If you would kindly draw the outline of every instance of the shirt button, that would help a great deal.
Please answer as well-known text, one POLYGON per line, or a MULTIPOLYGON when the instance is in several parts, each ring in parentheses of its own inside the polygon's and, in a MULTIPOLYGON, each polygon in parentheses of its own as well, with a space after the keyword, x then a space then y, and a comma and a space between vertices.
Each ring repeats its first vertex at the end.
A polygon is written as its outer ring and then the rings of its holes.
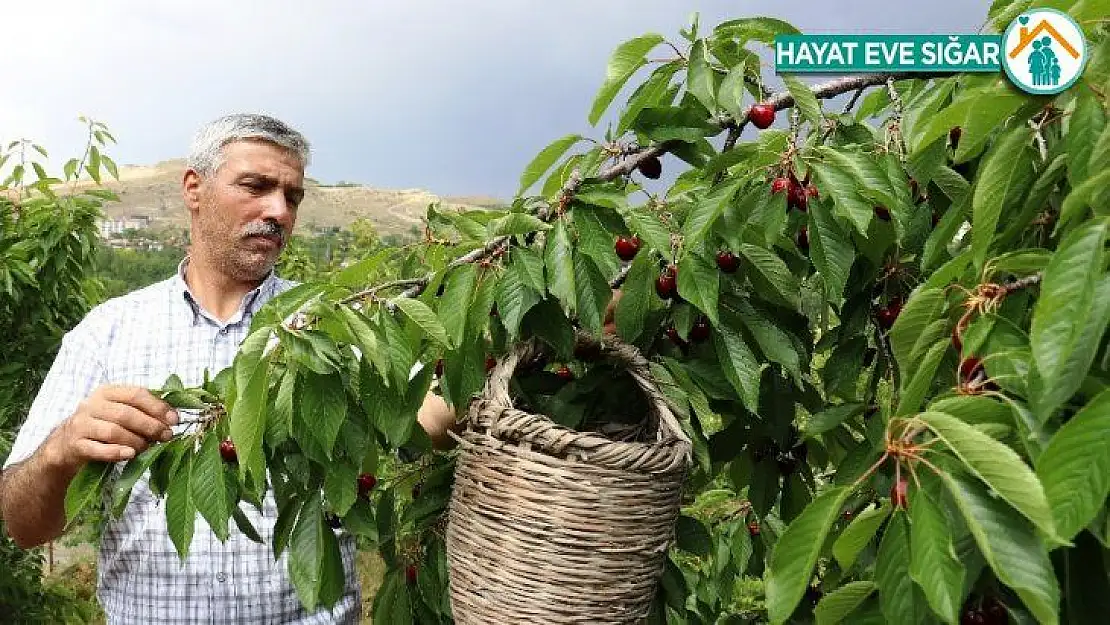
POLYGON ((225 573, 223 572, 219 572, 216 577, 218 582, 223 583, 226 581, 227 577, 225 573))

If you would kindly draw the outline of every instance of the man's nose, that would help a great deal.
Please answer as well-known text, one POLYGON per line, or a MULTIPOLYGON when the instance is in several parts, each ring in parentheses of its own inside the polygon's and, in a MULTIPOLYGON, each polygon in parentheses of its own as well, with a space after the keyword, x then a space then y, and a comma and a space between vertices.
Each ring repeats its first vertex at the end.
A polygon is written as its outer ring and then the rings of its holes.
POLYGON ((274 220, 288 231, 292 227, 292 222, 295 217, 296 207, 279 189, 265 196, 262 218, 274 220))

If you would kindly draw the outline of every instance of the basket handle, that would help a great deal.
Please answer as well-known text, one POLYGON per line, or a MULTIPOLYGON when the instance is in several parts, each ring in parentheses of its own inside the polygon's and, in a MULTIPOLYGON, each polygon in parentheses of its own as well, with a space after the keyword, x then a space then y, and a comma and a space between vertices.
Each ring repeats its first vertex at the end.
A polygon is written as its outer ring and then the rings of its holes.
MULTIPOLYGON (((661 440, 676 439, 688 445, 692 444, 675 416, 668 399, 661 391, 650 369, 650 363, 635 346, 624 342, 609 334, 602 342, 580 329, 576 334, 576 348, 601 349, 602 356, 610 362, 626 369, 641 390, 647 395, 659 424, 657 439, 661 440)), ((514 408, 509 391, 509 382, 519 363, 532 359, 546 348, 537 338, 516 343, 498 362, 486 382, 485 395, 495 404, 507 408, 514 408)))

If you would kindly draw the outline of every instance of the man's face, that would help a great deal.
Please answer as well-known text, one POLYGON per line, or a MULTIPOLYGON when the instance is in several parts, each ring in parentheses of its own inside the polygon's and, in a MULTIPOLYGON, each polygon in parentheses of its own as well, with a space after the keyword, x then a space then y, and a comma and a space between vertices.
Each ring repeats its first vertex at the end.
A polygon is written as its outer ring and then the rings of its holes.
POLYGON ((190 170, 185 177, 185 198, 193 219, 197 238, 195 255, 204 255, 207 261, 233 279, 245 281, 259 281, 271 270, 295 225, 297 209, 304 195, 302 164, 294 153, 269 143, 260 141, 236 141, 225 146, 223 163, 215 174, 204 180, 190 170))

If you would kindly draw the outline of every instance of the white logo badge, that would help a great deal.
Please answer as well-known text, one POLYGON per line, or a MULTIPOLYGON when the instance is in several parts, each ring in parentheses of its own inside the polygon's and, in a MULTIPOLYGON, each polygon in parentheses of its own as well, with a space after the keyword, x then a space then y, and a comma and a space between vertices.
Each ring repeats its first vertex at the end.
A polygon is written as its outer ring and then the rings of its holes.
POLYGON ((1008 27, 1003 36, 1003 67, 1012 81, 1023 90, 1035 94, 1055 94, 1066 90, 1077 80, 1087 61, 1088 53, 1086 41, 1077 23, 1068 15, 1052 9, 1036 9, 1022 15, 1008 27))

